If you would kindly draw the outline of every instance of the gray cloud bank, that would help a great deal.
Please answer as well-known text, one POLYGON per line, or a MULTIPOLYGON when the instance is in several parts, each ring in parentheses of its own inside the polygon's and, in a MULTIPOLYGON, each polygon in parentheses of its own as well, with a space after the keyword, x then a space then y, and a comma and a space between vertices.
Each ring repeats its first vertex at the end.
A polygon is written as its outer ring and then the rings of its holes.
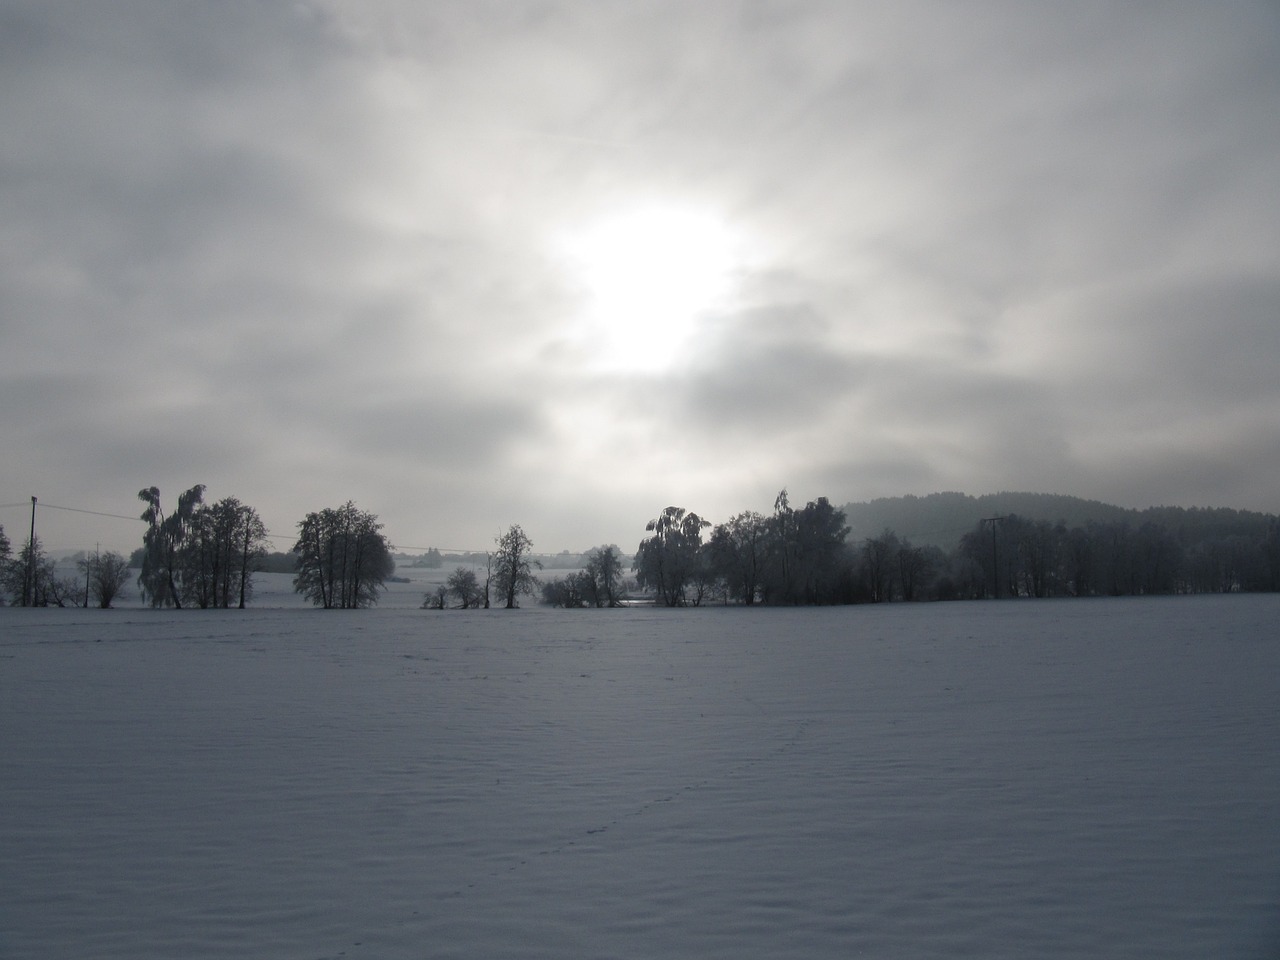
MULTIPOLYGON (((1058 491, 1135 506, 1164 503, 1280 510, 1280 16, 1274 3, 623 3, 220 2, 0 2, 0 449, 0 500, 44 499, 109 512, 134 513, 133 492, 154 482, 169 496, 197 481, 258 506, 275 534, 288 535, 303 512, 351 499, 381 515, 398 544, 480 547, 517 521, 547 550, 639 540, 645 520, 675 502, 720 520, 744 508, 767 510, 778 487, 840 501, 941 489, 1058 491), (764 252, 735 269, 733 299, 706 308, 661 368, 598 369, 574 337, 582 295, 547 240, 568 223, 651 199, 710 210, 764 252)), ((68 546, 119 533, 67 526, 68 546)), ((12 537, 22 517, 0 515, 12 537)))

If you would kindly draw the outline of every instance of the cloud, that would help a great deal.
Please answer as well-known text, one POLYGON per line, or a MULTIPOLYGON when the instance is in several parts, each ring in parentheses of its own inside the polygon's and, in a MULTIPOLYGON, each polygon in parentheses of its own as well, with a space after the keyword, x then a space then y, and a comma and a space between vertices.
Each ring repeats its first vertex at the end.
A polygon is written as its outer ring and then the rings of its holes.
POLYGON ((393 540, 487 542, 498 524, 519 521, 548 548, 630 540, 652 513, 675 501, 714 517, 769 506, 779 486, 837 501, 937 489, 1040 489, 1127 501, 1218 503, 1276 510, 1276 305, 1280 300, 1280 123, 1280 24, 1273 4, 1080 4, 1037 10, 997 0, 963 8, 934 3, 630 4, 368 2, 228 3, 199 8, 136 0, 104 6, 9 0, 0 13, 0 374, 0 438, 4 503, 36 492, 95 508, 153 482, 176 492, 197 481, 254 503, 286 530, 300 511, 352 498, 394 520, 393 540), (595 369, 575 330, 582 292, 553 252, 556 232, 641 198, 709 210, 748 245, 730 297, 699 316, 683 357, 660 370, 595 369))

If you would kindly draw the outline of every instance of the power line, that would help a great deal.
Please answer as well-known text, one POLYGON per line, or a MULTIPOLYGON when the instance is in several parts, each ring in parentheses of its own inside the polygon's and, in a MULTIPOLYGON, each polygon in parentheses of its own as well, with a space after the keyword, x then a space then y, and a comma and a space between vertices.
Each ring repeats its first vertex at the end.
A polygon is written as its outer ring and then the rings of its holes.
POLYGON ((992 573, 993 597, 999 600, 999 574, 997 540, 997 524, 1008 519, 1008 516, 995 516, 987 518, 981 518, 980 524, 991 523, 992 545, 992 558, 993 564, 992 573))
MULTIPOLYGON (((39 505, 42 509, 53 509, 113 519, 118 519, 141 523, 145 521, 139 516, 131 516, 49 503, 40 500, 39 505)), ((395 551, 415 551, 426 553, 433 549, 443 554, 484 554, 485 550, 433 547, 401 546, 393 544, 395 551)), ((20 502, 0 504, 0 510, 22 508, 28 508, 32 502, 28 499, 20 502)), ((297 535, 267 534, 265 538, 274 541, 294 542, 297 535)))
MULTIPOLYGON (((43 508, 67 511, 109 518, 141 522, 141 518, 137 516, 128 516, 79 508, 57 505, 40 501, 39 506, 43 508)), ((7 509, 29 506, 30 500, 19 503, 7 504, 0 504, 0 509, 7 509)))
MULTIPOLYGON (((433 549, 442 554, 471 554, 482 555, 490 551, 483 549, 473 549, 438 547, 422 547, 396 544, 391 539, 391 547, 398 552, 419 552, 424 554, 433 549)), ((139 516, 129 516, 80 508, 51 504, 40 500, 39 507, 114 519, 128 520, 135 522, 146 522, 139 516)), ((266 540, 289 542, 296 541, 296 535, 266 534, 266 540)), ((0 504, 0 509, 24 508, 29 507, 31 500, 6 504, 0 504)), ((556 553, 536 553, 535 556, 555 557, 556 553)))
POLYGON ((41 507, 116 519, 130 520, 136 522, 143 522, 140 516, 128 516, 102 512, 85 509, 49 504, 40 502, 41 507))

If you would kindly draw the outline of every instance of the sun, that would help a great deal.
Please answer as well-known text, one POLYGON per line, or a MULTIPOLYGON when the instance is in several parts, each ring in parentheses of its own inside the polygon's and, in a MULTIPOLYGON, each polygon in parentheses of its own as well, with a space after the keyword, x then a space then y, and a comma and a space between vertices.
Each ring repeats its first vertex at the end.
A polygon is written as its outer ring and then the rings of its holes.
POLYGON ((660 371, 681 363, 702 318, 729 300, 740 258, 739 240, 723 219, 708 209, 670 204, 646 204, 612 212, 562 232, 557 245, 563 266, 580 304, 574 331, 583 353, 597 368, 631 371, 660 371))

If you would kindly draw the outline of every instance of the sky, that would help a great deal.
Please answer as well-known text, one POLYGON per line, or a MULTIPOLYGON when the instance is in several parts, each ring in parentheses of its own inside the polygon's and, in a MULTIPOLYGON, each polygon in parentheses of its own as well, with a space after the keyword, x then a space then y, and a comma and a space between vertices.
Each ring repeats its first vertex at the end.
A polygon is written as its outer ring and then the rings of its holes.
POLYGON ((1056 492, 1130 506, 1224 506, 1280 513, 1280 6, 1272 2, 752 2, 424 2, 420 0, 228 0, 224 2, 0 0, 0 524, 17 546, 38 496, 37 533, 50 550, 140 546, 138 489, 157 485, 167 506, 194 483, 256 507, 283 550, 305 513, 350 501, 378 515, 397 548, 485 549, 513 523, 547 553, 615 542, 630 552, 664 506, 681 505, 717 523, 747 509, 768 513, 784 486, 796 506, 825 495, 836 504, 939 490, 1056 492))

